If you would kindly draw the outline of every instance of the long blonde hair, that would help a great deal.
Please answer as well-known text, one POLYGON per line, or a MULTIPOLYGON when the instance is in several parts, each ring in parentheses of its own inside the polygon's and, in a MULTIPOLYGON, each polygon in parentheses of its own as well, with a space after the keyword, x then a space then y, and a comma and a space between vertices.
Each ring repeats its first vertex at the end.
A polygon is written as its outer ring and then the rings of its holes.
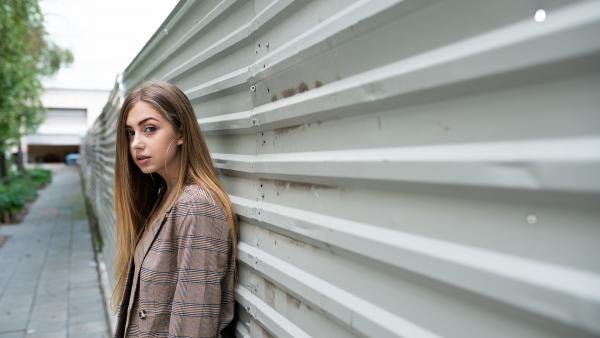
POLYGON ((222 204, 231 226, 232 249, 231 253, 235 271, 237 232, 236 218, 228 196, 220 183, 204 138, 190 102, 186 95, 174 85, 163 81, 149 81, 142 84, 129 93, 124 100, 117 123, 116 153, 114 181, 114 198, 116 217, 117 247, 115 261, 116 284, 111 299, 113 310, 117 310, 122 301, 129 266, 137 240, 155 204, 163 198, 166 188, 166 183, 160 175, 144 174, 133 161, 130 155, 129 144, 126 133, 126 121, 128 112, 140 101, 146 102, 163 115, 182 136, 183 144, 177 147, 181 153, 178 179, 171 195, 167 197, 158 213, 159 215, 168 210, 183 190, 186 184, 197 184, 222 204))

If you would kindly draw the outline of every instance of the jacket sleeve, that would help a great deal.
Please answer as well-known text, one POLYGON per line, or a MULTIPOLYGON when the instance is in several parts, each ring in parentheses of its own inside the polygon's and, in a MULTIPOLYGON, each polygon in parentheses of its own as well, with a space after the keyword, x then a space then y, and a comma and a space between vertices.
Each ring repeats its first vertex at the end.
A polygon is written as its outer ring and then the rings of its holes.
POLYGON ((175 234, 177 242, 177 282, 173 298, 169 326, 169 337, 220 337, 220 331, 233 319, 233 297, 227 296, 233 294, 233 284, 229 277, 231 248, 230 226, 221 207, 200 198, 194 198, 183 202, 179 207, 187 212, 184 217, 177 219, 175 234))

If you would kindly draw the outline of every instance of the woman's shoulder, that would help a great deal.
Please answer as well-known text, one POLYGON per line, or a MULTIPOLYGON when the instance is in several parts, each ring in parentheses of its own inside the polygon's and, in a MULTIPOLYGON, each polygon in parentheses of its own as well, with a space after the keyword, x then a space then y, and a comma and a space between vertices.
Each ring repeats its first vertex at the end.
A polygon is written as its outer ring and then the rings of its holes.
POLYGON ((204 202, 207 202, 211 200, 208 191, 204 188, 197 184, 185 184, 183 189, 178 199, 180 201, 200 200, 204 202))
POLYGON ((180 210, 185 210, 193 214, 223 219, 227 219, 225 215, 224 209, 216 196, 207 189, 204 188, 197 184, 186 184, 175 204, 180 210))

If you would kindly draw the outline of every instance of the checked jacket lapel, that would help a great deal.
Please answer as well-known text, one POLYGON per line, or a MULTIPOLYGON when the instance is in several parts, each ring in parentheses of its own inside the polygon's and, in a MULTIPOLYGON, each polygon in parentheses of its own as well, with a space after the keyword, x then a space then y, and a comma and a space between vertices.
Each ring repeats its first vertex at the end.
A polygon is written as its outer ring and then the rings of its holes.
POLYGON ((157 226, 155 230, 153 230, 152 236, 150 236, 145 239, 142 237, 142 250, 143 248, 142 256, 140 260, 140 266, 135 269, 139 271, 142 264, 151 246, 164 224, 164 221, 166 218, 170 213, 173 207, 172 205, 154 224, 159 224, 159 226, 157 226))
MULTIPOLYGON (((169 215, 173 207, 172 205, 154 224, 159 224, 159 226, 153 231, 152 236, 148 236, 145 240, 143 236, 140 239, 142 245, 143 253, 140 262, 139 266, 135 266, 133 262, 133 256, 130 266, 135 267, 131 287, 131 293, 128 295, 135 295, 137 288, 139 284, 139 274, 145 258, 153 242, 163 226, 167 216, 169 215)), ((133 302, 129 302, 127 310, 127 318, 125 322, 124 330, 126 330, 129 326, 129 321, 131 317, 131 311, 133 306, 133 302)), ((126 335, 126 332, 122 333, 126 335)))

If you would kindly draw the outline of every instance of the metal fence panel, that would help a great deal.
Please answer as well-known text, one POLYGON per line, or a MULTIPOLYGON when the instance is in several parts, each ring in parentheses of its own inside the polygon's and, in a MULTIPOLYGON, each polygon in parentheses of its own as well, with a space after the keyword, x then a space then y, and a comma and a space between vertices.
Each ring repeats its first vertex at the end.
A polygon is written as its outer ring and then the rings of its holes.
POLYGON ((176 83, 190 97, 214 160, 239 217, 239 252, 240 282, 236 292, 239 314, 237 334, 244 337, 393 337, 587 337, 600 335, 600 208, 600 95, 600 1, 510 1, 501 3, 474 1, 365 0, 361 1, 226 1, 181 1, 118 81, 107 105, 85 140, 84 169, 88 190, 100 220, 105 245, 104 256, 111 271, 115 239, 112 188, 116 116, 124 93, 147 79, 157 78, 176 83))

